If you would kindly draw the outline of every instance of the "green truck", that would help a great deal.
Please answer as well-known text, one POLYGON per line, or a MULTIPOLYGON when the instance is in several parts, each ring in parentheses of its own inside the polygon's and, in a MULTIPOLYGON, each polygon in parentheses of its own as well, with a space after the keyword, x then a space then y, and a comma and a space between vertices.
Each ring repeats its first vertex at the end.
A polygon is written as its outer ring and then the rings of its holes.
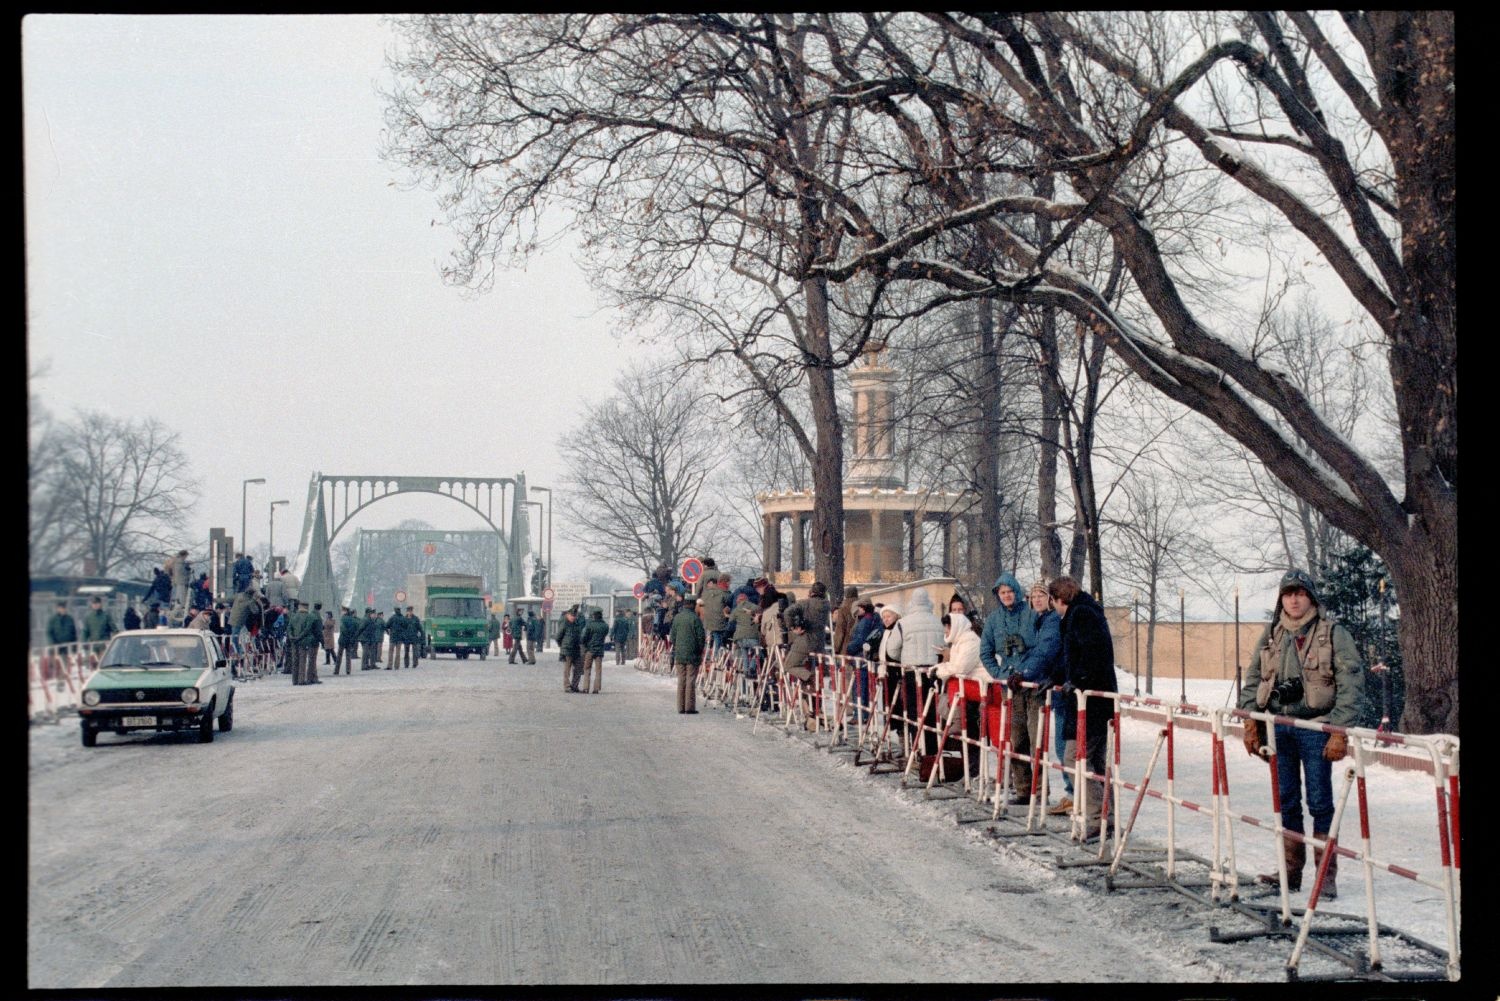
POLYGON ((455 573, 408 574, 406 603, 412 606, 422 620, 426 647, 423 655, 429 657, 441 652, 451 652, 459 659, 466 659, 471 652, 476 652, 481 660, 485 659, 488 648, 487 615, 483 592, 483 578, 479 575, 455 573))

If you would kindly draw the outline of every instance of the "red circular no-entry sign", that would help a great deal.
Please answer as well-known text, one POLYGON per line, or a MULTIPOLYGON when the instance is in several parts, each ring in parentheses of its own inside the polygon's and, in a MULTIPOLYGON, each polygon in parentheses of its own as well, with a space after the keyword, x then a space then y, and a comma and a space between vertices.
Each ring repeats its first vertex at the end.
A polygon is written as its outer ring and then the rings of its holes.
POLYGON ((632 589, 633 596, 638 600, 643 599, 645 592, 645 586, 644 582, 636 582, 632 589))

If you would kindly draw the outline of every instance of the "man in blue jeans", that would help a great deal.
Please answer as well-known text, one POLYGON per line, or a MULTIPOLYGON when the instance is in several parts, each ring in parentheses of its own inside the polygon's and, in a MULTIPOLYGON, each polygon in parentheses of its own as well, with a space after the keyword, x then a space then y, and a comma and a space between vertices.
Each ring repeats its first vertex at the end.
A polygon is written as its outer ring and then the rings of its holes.
MULTIPOLYGON (((1363 666, 1350 632, 1321 611, 1312 579, 1303 570, 1292 569, 1280 581, 1276 619, 1269 623, 1256 647, 1252 667, 1243 684, 1238 708, 1344 727, 1355 725, 1363 690, 1363 666)), ((1312 816, 1314 838, 1327 839, 1334 812, 1331 766, 1347 754, 1345 735, 1301 728, 1279 722, 1273 727, 1282 825, 1285 831, 1304 834, 1303 782, 1305 778, 1307 810, 1312 816)), ((1289 891, 1300 890, 1307 849, 1303 840, 1287 837, 1282 844, 1289 891)), ((1254 756, 1263 754, 1263 729, 1258 721, 1246 720, 1244 740, 1247 751, 1254 756)), ((1322 893, 1329 899, 1336 898, 1337 856, 1330 859, 1322 893)), ((1275 873, 1259 875, 1259 881, 1280 884, 1275 873)), ((1314 847, 1314 867, 1321 865, 1322 848, 1314 847)))

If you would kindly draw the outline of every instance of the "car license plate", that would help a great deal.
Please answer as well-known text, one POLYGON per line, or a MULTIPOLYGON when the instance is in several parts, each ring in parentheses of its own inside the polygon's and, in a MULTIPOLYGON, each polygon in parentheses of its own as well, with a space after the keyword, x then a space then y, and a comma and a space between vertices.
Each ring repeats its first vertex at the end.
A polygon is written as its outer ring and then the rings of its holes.
POLYGON ((459 641, 454 644, 458 647, 468 647, 469 643, 465 641, 459 641))
POLYGON ((157 718, 150 716, 128 716, 121 719, 122 726, 153 726, 157 725, 157 718))

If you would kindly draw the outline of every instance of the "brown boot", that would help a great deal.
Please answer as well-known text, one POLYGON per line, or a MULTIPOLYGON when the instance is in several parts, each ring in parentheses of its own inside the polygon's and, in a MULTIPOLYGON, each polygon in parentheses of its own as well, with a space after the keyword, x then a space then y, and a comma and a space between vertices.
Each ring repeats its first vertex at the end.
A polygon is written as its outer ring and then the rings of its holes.
MULTIPOLYGON (((1335 851, 1328 860, 1328 867, 1320 891, 1320 897, 1332 900, 1338 897, 1336 881, 1338 862, 1338 855, 1335 851)), ((1324 849, 1314 846, 1314 863, 1315 871, 1321 864, 1324 853, 1324 849)), ((1315 833, 1315 837, 1326 840, 1328 836, 1326 832, 1321 833, 1315 833)))
MULTIPOLYGON (((1287 889, 1292 892, 1300 891, 1302 880, 1302 873, 1306 859, 1306 847, 1305 842, 1288 837, 1283 839, 1282 849, 1287 873, 1287 889)), ((1257 875, 1256 880, 1262 883, 1279 886, 1279 875, 1275 872, 1257 875)))

